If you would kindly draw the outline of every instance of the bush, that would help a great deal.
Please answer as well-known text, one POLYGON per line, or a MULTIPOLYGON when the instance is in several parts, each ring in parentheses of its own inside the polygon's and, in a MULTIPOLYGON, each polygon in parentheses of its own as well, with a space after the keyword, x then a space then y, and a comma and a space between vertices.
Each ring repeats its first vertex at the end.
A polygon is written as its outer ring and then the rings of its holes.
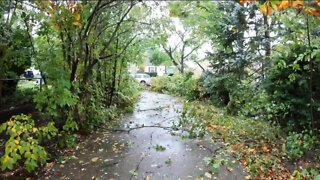
POLYGON ((161 76, 153 78, 152 79, 151 90, 158 92, 164 93, 168 91, 168 84, 170 80, 170 77, 168 76, 161 76))
POLYGON ((230 95, 231 91, 235 86, 235 82, 234 77, 230 74, 214 74, 210 72, 205 72, 201 78, 202 83, 203 87, 203 94, 208 98, 216 105, 220 106, 224 106, 228 104, 230 100, 230 95))
POLYGON ((181 74, 177 74, 172 76, 166 76, 153 78, 152 81, 151 89, 158 92, 167 93, 178 96, 184 97, 189 100, 195 100, 198 96, 198 79, 193 78, 193 73, 190 72, 182 75, 181 74))
POLYGON ((284 143, 282 146, 283 155, 290 159, 294 159, 302 157, 306 152, 314 148, 317 139, 316 136, 311 133, 307 132, 301 133, 291 132, 286 138, 284 141, 284 143))
POLYGON ((44 164, 48 158, 48 154, 44 148, 41 144, 44 140, 49 140, 53 137, 56 136, 58 131, 55 126, 53 122, 49 122, 46 126, 38 127, 35 126, 34 120, 32 120, 30 116, 22 115, 17 116, 13 116, 8 122, 1 124, 0 129, 0 133, 5 132, 5 134, 9 135, 9 139, 6 141, 5 148, 5 154, 0 158, 1 164, 1 169, 4 170, 8 169, 12 170, 19 162, 19 161, 24 162, 24 166, 29 172, 34 170, 40 164, 44 164))
MULTIPOLYGON (((282 49, 281 53, 274 57, 274 67, 268 72, 267 79, 265 82, 265 88, 270 98, 269 101, 279 108, 272 115, 277 122, 283 127, 290 127, 289 131, 295 130, 296 131, 301 131, 305 129, 312 129, 311 121, 310 102, 310 92, 314 93, 315 97, 314 101, 319 103, 319 93, 320 85, 318 81, 313 84, 312 91, 310 88, 310 72, 308 59, 303 56, 307 51, 307 47, 299 44, 293 44, 287 49, 282 49)), ((319 66, 315 66, 314 75, 314 79, 320 79, 319 66)), ((320 117, 320 111, 314 112, 315 117, 320 117)))
POLYGON ((117 117, 119 117, 122 112, 126 113, 127 112, 133 112, 134 105, 140 94, 139 89, 140 89, 139 85, 135 81, 135 79, 128 75, 124 76, 121 82, 116 88, 112 100, 111 104, 109 104, 110 96, 106 91, 102 88, 100 83, 96 83, 94 82, 87 86, 84 92, 86 94, 85 101, 78 107, 80 111, 82 118, 85 117, 85 123, 82 129, 87 132, 91 131, 105 123, 109 122, 117 117))
POLYGON ((79 116, 77 117, 78 121, 83 122, 80 124, 80 130, 83 132, 88 133, 94 130, 96 128, 95 127, 99 126, 108 120, 106 119, 108 111, 107 112, 108 107, 106 105, 107 97, 106 93, 101 86, 101 85, 102 84, 93 82, 93 83, 87 85, 82 91, 83 94, 85 94, 85 97, 80 99, 82 99, 81 104, 78 105, 79 116))
MULTIPOLYGON (((237 115, 241 113, 246 105, 247 104, 249 104, 254 101, 253 98, 257 99, 256 98, 256 94, 255 89, 252 83, 249 83, 251 82, 247 80, 243 80, 235 85, 230 91, 230 100, 227 105, 227 112, 228 114, 237 115)), ((251 112, 246 115, 248 115, 257 114, 255 113, 251 111, 251 112)))
POLYGON ((133 108, 135 103, 139 97, 140 96, 140 92, 141 86, 139 86, 134 78, 130 76, 126 76, 118 88, 117 95, 117 99, 115 103, 121 109, 125 109, 125 111, 129 112, 133 111, 133 108))

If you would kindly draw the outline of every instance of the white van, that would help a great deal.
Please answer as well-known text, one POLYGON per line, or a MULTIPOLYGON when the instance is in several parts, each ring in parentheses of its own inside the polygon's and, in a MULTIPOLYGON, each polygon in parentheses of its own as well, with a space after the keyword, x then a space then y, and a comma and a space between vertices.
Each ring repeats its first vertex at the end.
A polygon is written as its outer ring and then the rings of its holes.
POLYGON ((150 75, 141 73, 137 73, 139 74, 135 74, 134 77, 140 84, 142 84, 150 86, 151 84, 151 79, 150 75))

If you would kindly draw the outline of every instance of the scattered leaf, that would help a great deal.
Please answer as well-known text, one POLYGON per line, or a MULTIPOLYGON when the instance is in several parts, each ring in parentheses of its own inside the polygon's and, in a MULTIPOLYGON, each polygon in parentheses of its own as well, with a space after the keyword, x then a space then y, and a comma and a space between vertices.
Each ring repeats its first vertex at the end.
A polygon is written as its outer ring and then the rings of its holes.
POLYGON ((269 152, 269 150, 267 146, 262 146, 261 149, 263 152, 269 152))
POLYGON ((135 177, 139 175, 138 174, 135 170, 130 170, 129 173, 133 176, 135 177))
POLYGON ((100 159, 97 157, 95 157, 91 159, 91 162, 95 163, 100 159))
POLYGON ((157 151, 164 151, 167 149, 163 146, 158 144, 154 146, 154 149, 157 151))
POLYGON ((228 166, 226 166, 226 169, 230 172, 234 171, 232 170, 234 169, 228 166))
POLYGON ((165 164, 169 166, 173 163, 172 162, 171 158, 170 158, 166 160, 165 163, 165 164))
POLYGON ((212 178, 212 177, 211 173, 207 172, 206 171, 205 176, 210 179, 212 178))

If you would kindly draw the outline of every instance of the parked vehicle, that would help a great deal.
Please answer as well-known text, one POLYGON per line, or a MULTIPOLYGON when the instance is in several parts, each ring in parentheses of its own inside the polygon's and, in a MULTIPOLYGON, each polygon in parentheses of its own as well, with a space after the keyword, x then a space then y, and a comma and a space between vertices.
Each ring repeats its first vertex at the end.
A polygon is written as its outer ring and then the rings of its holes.
POLYGON ((139 74, 135 74, 134 77, 140 84, 142 84, 150 86, 151 84, 151 79, 150 75, 142 73, 137 73, 139 74))
POLYGON ((25 71, 20 77, 20 78, 24 78, 27 80, 21 80, 24 81, 28 81, 32 82, 36 85, 44 84, 45 83, 40 71, 33 68, 30 68, 26 70, 25 71))
POLYGON ((32 70, 27 70, 24 72, 24 76, 26 79, 30 79, 31 80, 30 78, 34 78, 34 74, 32 70))

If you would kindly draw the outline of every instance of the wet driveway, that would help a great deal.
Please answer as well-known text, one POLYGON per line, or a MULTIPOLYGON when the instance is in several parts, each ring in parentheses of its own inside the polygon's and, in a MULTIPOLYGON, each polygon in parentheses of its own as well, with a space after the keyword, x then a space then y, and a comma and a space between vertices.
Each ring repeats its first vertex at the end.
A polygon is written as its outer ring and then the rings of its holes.
POLYGON ((171 128, 172 124, 178 122, 182 105, 179 100, 168 95, 144 91, 139 102, 136 105, 134 113, 124 117, 120 126, 116 128, 105 129, 95 133, 78 145, 73 156, 65 158, 61 158, 60 163, 56 163, 46 174, 46 178, 51 179, 118 179, 122 180, 135 179, 195 179, 203 177, 205 179, 244 179, 244 174, 238 166, 235 166, 232 171, 222 167, 218 173, 212 174, 210 172, 212 165, 207 165, 203 159, 213 157, 220 147, 211 142, 209 138, 205 138, 201 140, 181 138, 181 131, 175 131, 171 128))

